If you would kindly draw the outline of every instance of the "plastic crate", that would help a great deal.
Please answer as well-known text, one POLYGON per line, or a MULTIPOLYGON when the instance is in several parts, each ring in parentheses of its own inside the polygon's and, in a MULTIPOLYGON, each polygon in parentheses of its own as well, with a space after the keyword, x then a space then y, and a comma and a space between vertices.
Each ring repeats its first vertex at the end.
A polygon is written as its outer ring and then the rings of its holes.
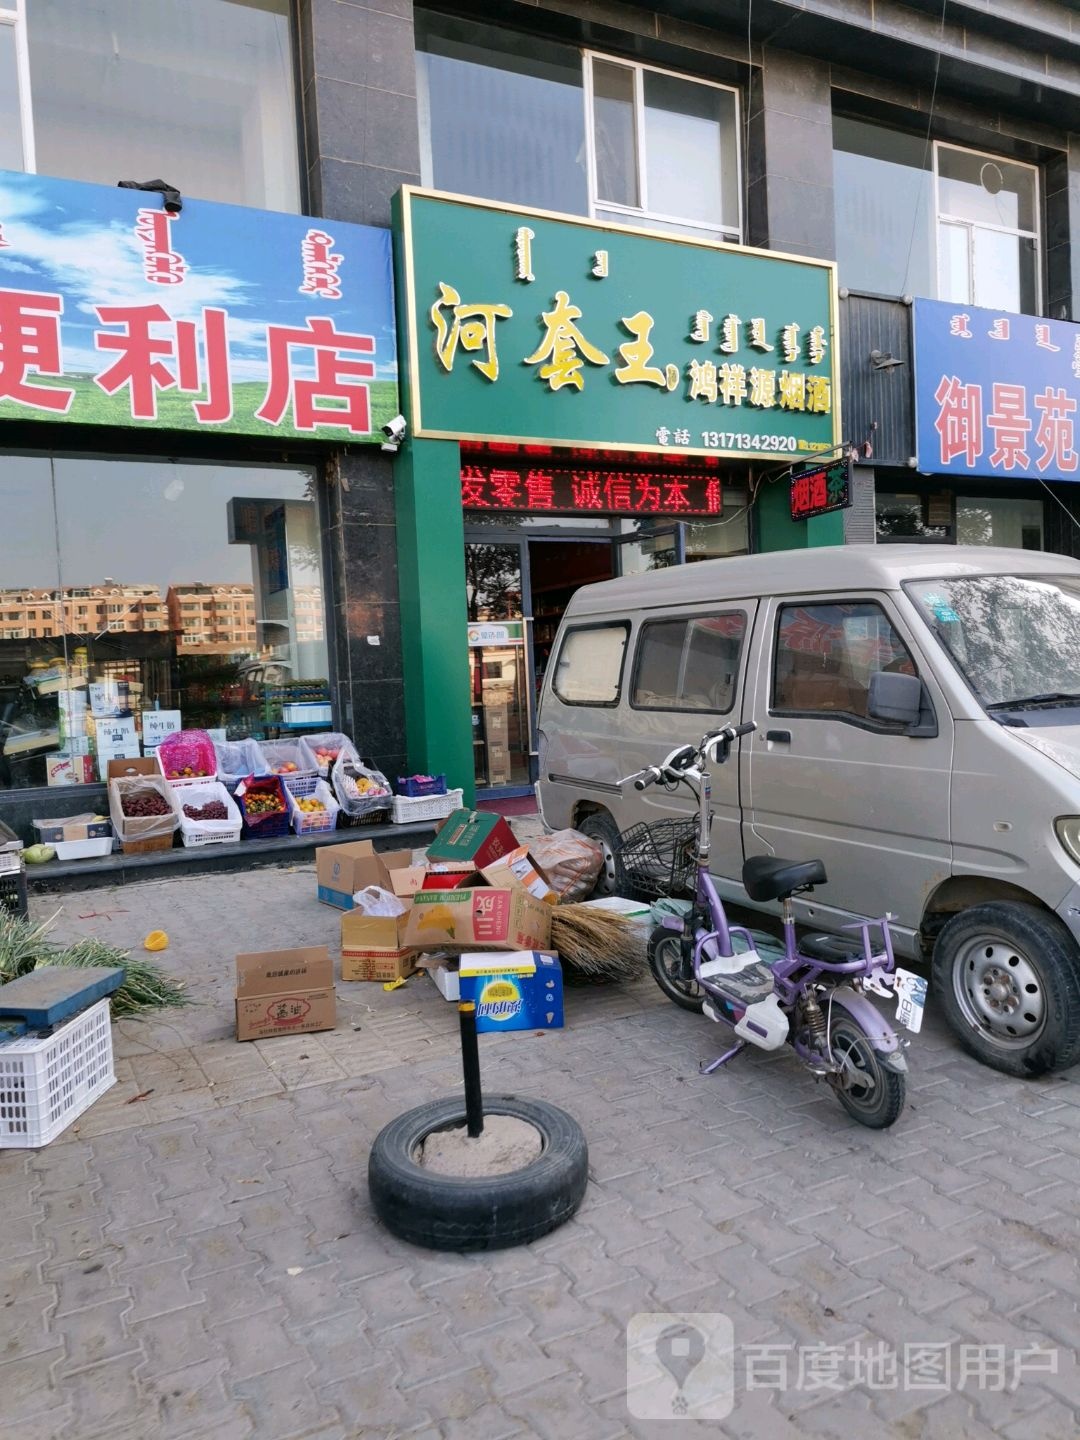
POLYGON ((398 777, 399 795, 413 799, 427 796, 446 796, 447 788, 445 775, 441 775, 423 778, 418 776, 398 777))
POLYGON ((344 828, 377 825, 391 823, 392 809, 388 808, 373 809, 359 815, 350 815, 343 809, 339 816, 339 825, 344 828))
POLYGON ((24 918, 28 917, 28 903, 26 873, 21 857, 14 853, 0 853, 0 910, 4 910, 24 918))
POLYGON ((331 788, 325 781, 318 780, 312 793, 324 805, 324 812, 309 813, 300 810, 296 803, 296 798, 306 798, 305 794, 297 797, 296 792, 289 790, 288 797, 291 821, 293 828, 298 835, 332 831, 336 828, 340 806, 331 788))
POLYGON ((441 795, 432 795, 416 798, 397 795, 393 798, 392 811, 393 822, 399 824, 415 821, 444 819, 463 806, 463 789, 456 789, 441 795))
POLYGON ((49 1143, 115 1083, 109 1001, 103 998, 44 1038, 25 1036, 0 1044, 0 1148, 38 1148, 49 1143))
POLYGON ((199 786, 189 785, 176 788, 171 801, 179 817, 182 842, 187 849, 240 842, 243 821, 236 803, 223 782, 212 780, 199 786), (184 814, 184 805, 200 808, 209 801, 218 801, 224 804, 229 818, 222 820, 193 820, 184 814))
POLYGON ((290 809, 288 793, 281 781, 281 777, 270 776, 266 777, 250 777, 239 786, 235 798, 242 817, 244 838, 271 839, 287 836, 290 825, 290 809), (281 796, 282 810, 263 816, 249 816, 245 805, 246 792, 276 789, 281 796))

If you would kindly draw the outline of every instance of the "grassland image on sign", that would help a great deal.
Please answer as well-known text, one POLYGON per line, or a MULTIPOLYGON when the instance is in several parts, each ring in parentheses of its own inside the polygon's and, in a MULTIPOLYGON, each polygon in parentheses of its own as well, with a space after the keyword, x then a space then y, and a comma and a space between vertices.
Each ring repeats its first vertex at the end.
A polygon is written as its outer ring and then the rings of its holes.
POLYGON ((396 202, 408 315, 410 393, 414 433, 423 436, 768 458, 829 452, 840 442, 835 273, 831 262, 806 260, 507 207, 405 187, 396 202))
POLYGON ((389 233, 384 230, 186 199, 178 215, 165 210, 162 195, 0 171, 0 418, 360 442, 381 440, 380 427, 398 410, 396 345, 389 233))

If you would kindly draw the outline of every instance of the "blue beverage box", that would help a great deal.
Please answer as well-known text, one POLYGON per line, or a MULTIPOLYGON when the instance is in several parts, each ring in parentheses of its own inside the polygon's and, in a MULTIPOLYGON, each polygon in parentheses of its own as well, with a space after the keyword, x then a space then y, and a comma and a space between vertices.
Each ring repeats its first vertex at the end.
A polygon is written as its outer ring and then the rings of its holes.
POLYGON ((459 958, 460 1000, 476 1003, 477 1032, 554 1029, 563 1027, 563 993, 561 965, 556 954, 535 951, 466 953, 459 958))

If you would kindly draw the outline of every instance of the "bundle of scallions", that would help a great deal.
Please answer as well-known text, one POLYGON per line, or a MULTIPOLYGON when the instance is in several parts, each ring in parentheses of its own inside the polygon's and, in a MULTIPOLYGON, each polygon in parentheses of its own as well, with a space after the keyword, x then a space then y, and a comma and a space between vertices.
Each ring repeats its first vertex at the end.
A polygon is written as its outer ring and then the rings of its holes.
POLYGON ((10 914, 0 907, 0 986, 41 966, 61 966, 84 967, 95 966, 122 967, 125 972, 124 982, 110 997, 113 1018, 140 1016, 152 1010, 182 1006, 190 1003, 181 982, 175 981, 150 961, 121 950, 97 938, 87 937, 65 945, 53 942, 49 937, 57 915, 43 922, 35 922, 10 914))

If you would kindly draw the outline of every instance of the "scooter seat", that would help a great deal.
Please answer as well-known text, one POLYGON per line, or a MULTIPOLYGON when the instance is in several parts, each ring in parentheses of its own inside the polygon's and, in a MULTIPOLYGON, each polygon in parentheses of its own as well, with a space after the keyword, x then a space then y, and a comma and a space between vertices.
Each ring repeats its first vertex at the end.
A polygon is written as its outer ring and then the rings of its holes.
POLYGON ((824 863, 818 859, 805 862, 792 862, 779 857, 755 856, 745 860, 743 868, 743 884, 750 899, 759 902, 787 898, 796 891, 818 884, 825 884, 827 879, 824 863))

